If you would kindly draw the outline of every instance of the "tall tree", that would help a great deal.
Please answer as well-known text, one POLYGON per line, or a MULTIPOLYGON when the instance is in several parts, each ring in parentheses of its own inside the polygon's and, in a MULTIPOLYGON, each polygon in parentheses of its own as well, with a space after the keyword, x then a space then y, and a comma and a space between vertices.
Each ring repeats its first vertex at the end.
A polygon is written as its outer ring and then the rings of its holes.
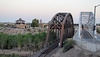
POLYGON ((35 18, 35 19, 32 20, 31 26, 34 27, 38 27, 39 21, 39 20, 35 18))

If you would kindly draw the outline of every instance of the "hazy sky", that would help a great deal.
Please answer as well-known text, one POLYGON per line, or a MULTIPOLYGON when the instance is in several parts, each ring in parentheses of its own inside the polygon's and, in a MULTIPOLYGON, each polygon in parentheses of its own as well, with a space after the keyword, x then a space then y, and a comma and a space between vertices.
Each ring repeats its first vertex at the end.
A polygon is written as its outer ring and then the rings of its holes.
MULTIPOLYGON (((0 0, 0 22, 16 22, 14 21, 20 18, 21 18, 27 22, 31 22, 32 20, 32 19, 36 18, 38 19, 42 19, 42 21, 46 23, 46 22, 50 21, 55 14, 59 12, 69 12, 73 15, 74 23, 78 23, 79 19, 80 12, 83 11, 92 11, 93 13, 94 7, 94 6, 100 4, 100 0, 0 0)), ((97 7, 97 11, 96 18, 97 23, 99 23, 100 21, 100 7, 97 7)))

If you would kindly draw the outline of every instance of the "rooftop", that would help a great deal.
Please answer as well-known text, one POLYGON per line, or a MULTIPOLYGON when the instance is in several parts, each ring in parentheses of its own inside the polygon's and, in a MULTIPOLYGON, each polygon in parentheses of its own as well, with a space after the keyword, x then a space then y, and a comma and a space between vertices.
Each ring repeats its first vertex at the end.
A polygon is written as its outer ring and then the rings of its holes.
POLYGON ((20 19, 15 21, 21 21, 26 22, 20 18, 18 18, 20 19))

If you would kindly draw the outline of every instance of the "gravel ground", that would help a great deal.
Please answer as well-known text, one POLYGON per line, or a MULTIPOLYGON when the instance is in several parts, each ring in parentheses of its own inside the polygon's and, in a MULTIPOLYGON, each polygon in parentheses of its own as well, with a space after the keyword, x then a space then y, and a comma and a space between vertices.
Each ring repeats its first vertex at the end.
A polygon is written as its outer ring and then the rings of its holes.
POLYGON ((94 53, 83 49, 78 47, 79 46, 75 46, 75 47, 64 53, 63 52, 63 48, 60 48, 56 53, 51 56, 52 57, 100 57, 100 52, 96 52, 94 53))

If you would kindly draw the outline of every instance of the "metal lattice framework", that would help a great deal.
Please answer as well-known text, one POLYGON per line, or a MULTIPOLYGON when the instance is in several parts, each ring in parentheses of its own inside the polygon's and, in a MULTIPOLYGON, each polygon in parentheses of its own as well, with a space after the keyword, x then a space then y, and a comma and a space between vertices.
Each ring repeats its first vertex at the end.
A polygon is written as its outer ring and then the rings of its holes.
POLYGON ((69 13, 57 13, 51 20, 49 23, 47 35, 46 40, 46 44, 47 46, 50 45, 50 44, 56 42, 54 41, 58 42, 57 41, 60 43, 60 47, 64 46, 63 45, 63 41, 67 38, 69 38, 73 37, 74 33, 73 20, 72 15, 69 13), (50 32, 55 32, 53 33, 52 33, 50 32), (52 35, 53 34, 53 37, 52 35), (52 39, 54 40, 51 40, 52 39))
POLYGON ((80 34, 79 35, 82 33, 81 30, 86 30, 92 35, 90 36, 94 36, 95 25, 94 20, 93 13, 91 12, 81 12, 80 15, 80 22, 79 27, 80 29, 79 30, 80 34))

